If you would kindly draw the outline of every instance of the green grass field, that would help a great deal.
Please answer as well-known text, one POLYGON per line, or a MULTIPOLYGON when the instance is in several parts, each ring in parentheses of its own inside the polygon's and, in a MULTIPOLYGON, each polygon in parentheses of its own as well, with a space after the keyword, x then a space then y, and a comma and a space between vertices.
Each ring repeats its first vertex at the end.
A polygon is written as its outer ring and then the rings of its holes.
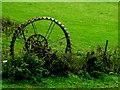
POLYGON ((64 24, 68 31, 71 37, 72 47, 73 51, 82 50, 82 51, 95 49, 97 45, 100 45, 104 47, 105 45, 106 40, 110 40, 109 41, 108 49, 115 48, 118 44, 118 23, 117 25, 118 19, 118 8, 117 3, 109 2, 101 2, 97 3, 93 2, 90 3, 86 2, 68 2, 64 3, 60 2, 59 3, 51 2, 50 3, 44 2, 26 2, 28 3, 22 2, 12 2, 6 3, 8 2, 3 2, 2 5, 2 15, 4 16, 8 16, 14 20, 20 22, 18 23, 23 23, 32 18, 36 17, 47 16, 52 17, 58 20, 64 24))
MULTIPOLYGON (((3 2, 2 5, 2 16, 5 17, 9 17, 17 22, 21 24, 29 20, 30 19, 37 17, 47 16, 52 17, 63 23, 69 32, 72 44, 72 51, 75 52, 78 50, 85 52, 91 50, 96 49, 97 45, 101 45, 103 48, 105 45, 106 40, 108 40, 109 41, 108 50, 110 50, 117 47, 118 45, 118 3, 108 2, 80 2, 58 2, 60 3, 54 2, 7 2, 3 2)), ((13 87, 14 88, 23 88, 21 87, 28 88, 78 88, 113 88, 118 87, 118 83, 115 83, 119 80, 117 76, 110 76, 100 77, 103 79, 96 79, 92 78, 91 80, 87 80, 83 78, 79 78, 79 77, 74 75, 67 78, 63 77, 49 78, 43 78, 43 83, 37 84, 35 86, 27 84, 27 82, 25 83, 24 81, 16 84, 8 84, 9 80, 3 80, 3 84, 2 87, 5 88, 13 87)), ((4 33, 2 35, 2 49, 6 50, 7 53, 9 53, 10 43, 12 37, 6 37, 4 33)), ((53 36, 54 40, 57 36, 57 35, 61 35, 59 31, 56 31, 53 36)), ((22 47, 21 43, 17 44, 16 40, 17 47, 22 47)), ((4 56, 5 59, 8 56, 4 56)), ((10 54, 5 54, 8 55, 10 54)))

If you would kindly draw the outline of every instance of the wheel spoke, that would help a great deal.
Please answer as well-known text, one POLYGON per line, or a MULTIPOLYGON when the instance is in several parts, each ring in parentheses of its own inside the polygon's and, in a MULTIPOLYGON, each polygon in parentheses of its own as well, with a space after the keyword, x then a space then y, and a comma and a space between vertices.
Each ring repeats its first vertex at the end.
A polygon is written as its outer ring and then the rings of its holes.
POLYGON ((48 28, 49 32, 48 30, 49 34, 48 37, 46 34, 47 40, 48 40, 50 36, 55 25, 55 23, 52 25, 51 23, 49 29, 48 28))
POLYGON ((37 29, 35 24, 33 22, 32 25, 35 35, 37 30, 37 29))
POLYGON ((37 42, 39 40, 40 36, 38 34, 37 38, 37 42))
POLYGON ((55 41, 51 42, 52 44, 57 42, 66 38, 67 37, 63 37, 55 41))
POLYGON ((22 34, 25 42, 26 42, 26 38, 23 30, 22 29, 22 34))
POLYGON ((51 27, 53 22, 51 22, 47 31, 45 37, 46 37, 51 27))

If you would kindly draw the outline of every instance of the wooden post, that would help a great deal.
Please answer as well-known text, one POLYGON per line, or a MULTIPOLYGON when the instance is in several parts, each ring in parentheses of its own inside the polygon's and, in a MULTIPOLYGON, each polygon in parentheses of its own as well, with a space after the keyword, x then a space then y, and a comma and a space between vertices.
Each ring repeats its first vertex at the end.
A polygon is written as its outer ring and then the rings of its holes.
POLYGON ((108 61, 106 54, 107 56, 107 52, 108 40, 106 40, 106 44, 104 53, 103 57, 105 61, 105 63, 109 68, 109 59, 108 61))
POLYGON ((106 40, 106 44, 105 48, 104 55, 106 55, 108 43, 108 40, 106 40))

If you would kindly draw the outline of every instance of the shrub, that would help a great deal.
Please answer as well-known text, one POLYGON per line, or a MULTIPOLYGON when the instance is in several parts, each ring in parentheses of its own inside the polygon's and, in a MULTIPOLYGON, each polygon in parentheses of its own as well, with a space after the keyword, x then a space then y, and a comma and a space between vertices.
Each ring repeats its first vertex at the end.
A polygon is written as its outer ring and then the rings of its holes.
POLYGON ((100 78, 101 75, 102 77, 103 73, 99 71, 95 71, 95 70, 91 72, 89 72, 89 74, 90 76, 96 78, 100 78))
POLYGON ((14 59, 13 61, 13 59, 9 59, 7 63, 3 63, 3 78, 13 78, 15 80, 21 80, 25 79, 27 80, 31 80, 35 82, 40 82, 42 77, 43 67, 42 67, 44 63, 44 60, 42 59, 38 59, 37 55, 36 57, 35 54, 31 53, 33 54, 27 54, 22 57, 14 59))
POLYGON ((103 57, 102 53, 98 55, 95 51, 89 52, 87 53, 86 58, 81 56, 78 55, 80 54, 66 54, 54 53, 46 55, 44 58, 38 58, 35 54, 31 53, 32 54, 26 54, 19 58, 17 58, 13 60, 10 58, 9 57, 8 62, 3 64, 3 78, 13 78, 16 80, 24 79, 31 80, 36 81, 34 82, 41 81, 41 78, 50 76, 54 75, 58 75, 65 76, 69 75, 69 73, 72 73, 77 75, 81 77, 84 77, 89 79, 92 77, 98 78, 105 73, 113 72, 115 73, 119 73, 119 69, 118 57, 117 53, 118 53, 115 49, 112 53, 106 55, 106 60, 109 60, 109 63, 106 64, 104 61, 104 57, 103 57))
POLYGON ((3 34, 4 32, 7 37, 8 37, 12 35, 15 30, 16 30, 19 25, 19 24, 14 21, 9 17, 3 17, 2 20, 2 28, 3 34))
POLYGON ((9 17, 3 17, 2 20, 2 31, 1 29, 2 33, 2 59, 6 59, 9 58, 10 50, 9 51, 10 47, 10 44, 12 36, 15 30, 17 30, 18 26, 19 26, 18 22, 17 22, 13 20, 9 17))
POLYGON ((91 79, 91 78, 90 74, 86 71, 82 70, 79 70, 77 75, 80 77, 83 77, 87 79, 91 79))
POLYGON ((77 54, 71 54, 71 59, 69 61, 70 66, 69 67, 69 71, 75 74, 78 74, 79 72, 79 70, 83 70, 86 71, 86 64, 85 57, 84 59, 81 55, 77 54))
POLYGON ((87 72, 89 72, 89 74, 90 74, 95 77, 97 77, 92 74, 101 75, 100 72, 103 73, 101 72, 106 73, 109 74, 107 73, 112 72, 116 73, 114 72, 118 73, 120 71, 118 69, 120 68, 119 65, 118 55, 118 51, 119 50, 115 49, 111 51, 107 51, 105 55, 104 52, 102 49, 103 48, 98 48, 96 52, 95 51, 89 52, 87 54, 87 63, 86 61, 87 65, 87 72))
POLYGON ((49 71, 50 75, 60 75, 67 76, 67 75, 69 71, 69 61, 68 63, 69 58, 66 57, 69 55, 65 54, 61 54, 53 53, 51 57, 52 58, 48 58, 44 61, 46 61, 44 67, 45 65, 45 68, 49 71), (49 61, 49 62, 48 63, 48 61, 49 61))

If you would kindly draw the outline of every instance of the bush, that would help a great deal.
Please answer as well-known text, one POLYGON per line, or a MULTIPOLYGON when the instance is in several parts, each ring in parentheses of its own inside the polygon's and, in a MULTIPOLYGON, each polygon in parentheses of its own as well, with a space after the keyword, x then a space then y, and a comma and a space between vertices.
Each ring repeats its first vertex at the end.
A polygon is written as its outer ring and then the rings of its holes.
POLYGON ((69 67, 69 71, 75 74, 78 74, 79 72, 79 70, 83 70, 86 71, 86 62, 85 58, 78 54, 70 54, 72 55, 70 60, 69 61, 70 66, 69 67))
POLYGON ((89 72, 89 75, 92 77, 96 78, 100 78, 101 75, 102 77, 103 73, 99 71, 91 71, 93 72, 89 72))
POLYGON ((81 77, 83 77, 87 79, 91 79, 91 76, 90 75, 87 71, 81 70, 78 71, 78 76, 81 77))
POLYGON ((4 32, 7 37, 8 37, 12 35, 15 30, 17 30, 17 29, 19 25, 19 24, 14 21, 9 17, 3 17, 2 20, 2 28, 3 34, 4 32))
POLYGON ((50 75, 60 75, 67 76, 67 75, 69 71, 69 61, 68 63, 69 59, 69 58, 66 57, 69 55, 65 54, 61 54, 53 53, 51 57, 52 58, 48 58, 44 61, 46 61, 44 67, 45 65, 45 68, 49 71, 50 75))
POLYGON ((43 70, 44 60, 42 59, 38 59, 37 55, 36 57, 35 54, 31 53, 33 54, 27 54, 22 57, 14 59, 13 61, 13 59, 9 59, 7 63, 3 63, 3 78, 13 78, 13 79, 18 81, 19 80, 23 80, 23 79, 35 81, 33 82, 40 82, 42 77, 42 73, 44 69, 43 70))
POLYGON ((102 52, 99 56, 95 51, 89 52, 87 53, 86 57, 79 56, 79 54, 63 54, 55 53, 48 55, 47 55, 43 58, 38 58, 34 53, 28 54, 26 54, 21 57, 17 58, 13 60, 14 59, 9 58, 7 63, 3 63, 3 78, 12 78, 16 80, 27 79, 27 80, 31 80, 37 82, 37 81, 41 81, 41 78, 55 75, 68 76, 70 72, 71 73, 75 74, 81 77, 84 77, 90 79, 91 77, 98 78, 105 73, 113 72, 114 73, 119 73, 119 69, 118 57, 117 53, 118 53, 115 49, 114 52, 106 55, 106 60, 109 60, 109 63, 106 64, 104 61, 104 57, 102 56, 102 52))
POLYGON ((2 17, 2 31, 1 29, 2 33, 2 59, 8 59, 9 58, 10 50, 9 51, 10 47, 10 44, 12 36, 15 31, 15 29, 16 31, 19 25, 18 22, 17 22, 13 20, 9 17, 2 17))
POLYGON ((90 52, 87 53, 87 58, 86 56, 87 60, 87 63, 86 61, 87 65, 87 72, 90 72, 88 73, 95 77, 98 77, 93 74, 100 75, 101 75, 100 72, 103 73, 101 72, 109 74, 109 72, 119 73, 119 67, 120 69, 119 64, 118 55, 118 51, 119 50, 115 49, 111 51, 106 52, 106 54, 104 54, 104 51, 102 49, 102 47, 100 51, 98 51, 99 49, 98 50, 97 48, 97 52, 94 51, 90 52))

